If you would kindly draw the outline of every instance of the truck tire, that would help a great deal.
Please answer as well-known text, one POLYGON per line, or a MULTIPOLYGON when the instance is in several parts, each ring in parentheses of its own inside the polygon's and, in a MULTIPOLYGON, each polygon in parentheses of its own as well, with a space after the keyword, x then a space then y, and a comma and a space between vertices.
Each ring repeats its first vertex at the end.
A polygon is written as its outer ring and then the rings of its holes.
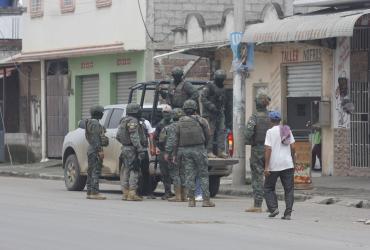
POLYGON ((220 177, 218 176, 209 176, 209 187, 210 195, 211 197, 215 197, 217 194, 219 190, 220 182, 220 177))
POLYGON ((80 167, 77 158, 75 154, 70 154, 67 158, 64 164, 64 175, 65 185, 68 191, 81 191, 85 188, 87 177, 80 174, 80 167))

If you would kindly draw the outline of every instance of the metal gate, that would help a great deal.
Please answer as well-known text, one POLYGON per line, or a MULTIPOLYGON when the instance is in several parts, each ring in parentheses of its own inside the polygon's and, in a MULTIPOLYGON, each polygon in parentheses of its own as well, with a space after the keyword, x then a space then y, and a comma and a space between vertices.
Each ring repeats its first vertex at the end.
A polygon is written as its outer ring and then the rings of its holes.
POLYGON ((46 98, 47 104, 47 151, 48 157, 62 157, 62 149, 64 137, 68 132, 68 111, 69 113, 68 100, 68 64, 64 61, 52 61, 47 63, 47 94, 46 98))
POLYGON ((306 64, 304 65, 298 64, 294 65, 287 65, 287 87, 288 97, 321 97, 322 77, 322 69, 321 64, 306 64))
POLYGON ((90 76, 83 76, 81 80, 82 89, 81 102, 81 117, 82 119, 89 118, 90 116, 90 108, 95 105, 99 105, 99 76, 97 75, 94 75, 90 76))
POLYGON ((351 116, 351 142, 350 146, 351 154, 351 162, 352 166, 359 167, 370 167, 370 82, 351 82, 350 87, 351 99, 355 106, 355 110, 351 116))
MULTIPOLYGON (((130 89, 128 89, 136 83, 136 72, 128 72, 126 73, 120 73, 116 74, 117 94, 116 98, 116 102, 119 104, 124 104, 128 103, 130 89)), ((136 100, 136 96, 133 96, 133 101, 135 104, 136 100)))

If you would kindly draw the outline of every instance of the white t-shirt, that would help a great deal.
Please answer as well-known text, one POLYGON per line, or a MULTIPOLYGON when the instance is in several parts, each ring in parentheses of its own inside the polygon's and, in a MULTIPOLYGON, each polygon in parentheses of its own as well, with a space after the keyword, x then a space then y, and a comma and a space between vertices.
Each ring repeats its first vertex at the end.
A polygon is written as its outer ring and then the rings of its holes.
MULTIPOLYGON (((271 155, 269 165, 269 170, 272 171, 280 171, 291 168, 294 168, 293 159, 292 161, 290 145, 286 145, 281 142, 280 130, 280 126, 278 125, 277 125, 268 130, 267 131, 265 141, 265 145, 271 147, 271 155)), ((291 144, 295 142, 295 141, 293 136, 291 132, 290 138, 290 142, 291 144)))
POLYGON ((150 122, 149 121, 145 119, 144 122, 145 129, 147 130, 148 134, 151 134, 155 132, 155 128, 152 127, 150 122))

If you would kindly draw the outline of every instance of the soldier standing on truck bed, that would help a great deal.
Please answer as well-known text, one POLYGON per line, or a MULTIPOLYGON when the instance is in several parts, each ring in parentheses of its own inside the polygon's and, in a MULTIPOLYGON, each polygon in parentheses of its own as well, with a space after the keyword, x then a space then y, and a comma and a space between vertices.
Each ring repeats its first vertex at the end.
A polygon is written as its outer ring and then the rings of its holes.
POLYGON ((160 135, 160 143, 162 140, 165 148, 165 152, 164 159, 168 161, 169 171, 172 181, 174 185, 175 193, 175 197, 169 198, 168 201, 181 202, 185 202, 186 200, 185 172, 183 166, 177 156, 177 149, 175 144, 176 142, 176 127, 178 126, 178 122, 181 117, 185 115, 182 109, 178 108, 175 108, 172 113, 174 113, 172 117, 173 121, 170 125, 166 126, 162 131, 160 135))
POLYGON ((103 157, 104 159, 103 147, 108 146, 110 140, 105 135, 105 129, 99 122, 103 115, 104 109, 102 106, 95 106, 90 109, 91 119, 86 119, 85 130, 85 136, 89 144, 87 152, 88 163, 87 178, 87 199, 103 200, 107 198, 99 193, 99 179, 102 167, 103 157))
POLYGON ((265 162, 264 153, 264 144, 267 130, 271 127, 270 119, 269 118, 267 108, 270 102, 270 98, 265 94, 261 93, 257 95, 255 102, 256 102, 256 108, 257 112, 253 113, 246 125, 245 134, 245 145, 251 145, 251 152, 250 163, 252 188, 253 190, 254 204, 251 208, 244 210, 247 212, 262 212, 263 192, 263 186, 264 166, 265 162))
POLYGON ((195 180, 198 176, 200 180, 201 187, 203 194, 203 207, 215 207, 214 203, 210 201, 209 183, 208 162, 206 147, 210 137, 209 126, 207 120, 196 114, 197 106, 196 102, 192 100, 187 100, 184 104, 183 109, 185 113, 185 116, 181 117, 176 128, 177 140, 175 145, 178 150, 178 156, 185 169, 186 186, 188 191, 189 207, 196 207, 195 198, 195 180))
POLYGON ((156 127, 156 129, 154 133, 154 142, 159 152, 159 164, 163 183, 165 191, 164 195, 162 197, 163 201, 171 197, 171 178, 169 172, 169 167, 168 160, 167 162, 164 158, 165 152, 164 138, 166 131, 165 132, 165 127, 169 125, 171 123, 172 113, 172 108, 168 105, 167 104, 163 106, 162 111, 162 119, 156 127))
POLYGON ((217 154, 217 156, 221 158, 226 158, 225 149, 224 136, 225 138, 225 116, 224 112, 225 104, 225 96, 224 81, 226 78, 226 74, 224 70, 217 70, 214 75, 214 81, 207 83, 201 94, 201 101, 203 108, 202 116, 207 119, 210 126, 211 136, 211 140, 208 144, 208 158, 215 158, 217 154), (213 153, 215 148, 216 155, 213 153))
POLYGON ((189 99, 190 99, 194 100, 197 104, 199 96, 197 89, 189 82, 187 82, 183 80, 183 76, 184 72, 183 71, 180 67, 174 67, 172 71, 172 75, 173 79, 170 84, 167 91, 161 90, 160 91, 162 98, 166 99, 167 104, 168 104, 173 108, 182 108, 185 101, 189 99))
POLYGON ((138 181, 140 168, 146 157, 146 153, 148 145, 148 140, 145 135, 143 126, 139 121, 141 117, 141 108, 139 104, 131 103, 127 105, 126 112, 127 115, 121 121, 117 133, 116 138, 122 145, 122 154, 121 152, 122 161, 121 174, 122 178, 121 182, 123 195, 122 200, 135 201, 142 201, 141 197, 137 195, 138 181))

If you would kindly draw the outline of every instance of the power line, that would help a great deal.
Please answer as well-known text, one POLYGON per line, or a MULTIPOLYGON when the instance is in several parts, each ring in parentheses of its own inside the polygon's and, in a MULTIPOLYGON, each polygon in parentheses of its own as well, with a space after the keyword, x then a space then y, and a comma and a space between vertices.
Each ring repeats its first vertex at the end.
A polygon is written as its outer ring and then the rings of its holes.
POLYGON ((169 32, 162 40, 155 40, 150 34, 145 21, 143 15, 141 8, 140 1, 141 0, 137 0, 138 5, 141 18, 142 21, 145 28, 147 34, 150 39, 153 43, 159 43, 165 41, 172 33, 173 32, 169 32))

